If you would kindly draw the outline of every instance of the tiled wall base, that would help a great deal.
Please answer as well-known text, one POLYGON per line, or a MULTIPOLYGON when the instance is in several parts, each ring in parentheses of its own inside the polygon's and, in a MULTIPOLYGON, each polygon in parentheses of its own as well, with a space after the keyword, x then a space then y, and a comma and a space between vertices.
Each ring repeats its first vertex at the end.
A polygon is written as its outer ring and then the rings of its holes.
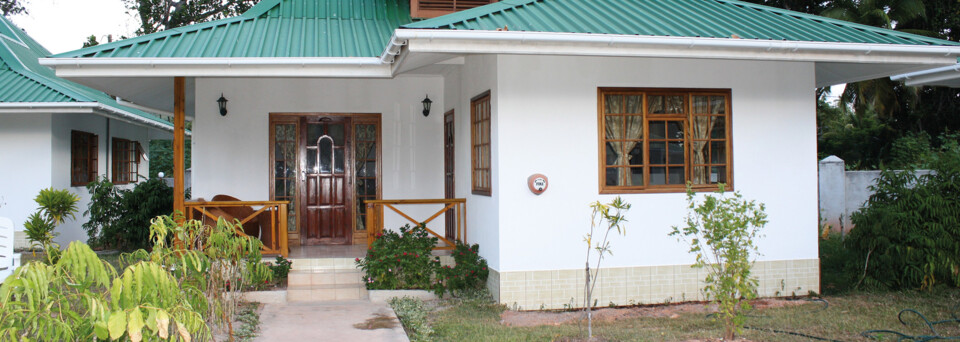
MULTIPOLYGON (((655 304, 706 300, 701 291, 706 270, 693 268, 688 265, 672 265, 668 266, 654 266, 611 268, 602 268, 593 296, 598 306, 616 305, 655 304)), ((583 307, 584 269, 506 272, 491 271, 487 282, 488 288, 496 301, 518 310, 561 309, 583 307)), ((819 259, 814 259, 800 260, 760 261, 755 263, 752 275, 759 279, 759 296, 766 297, 805 295, 812 291, 819 293, 819 259)))

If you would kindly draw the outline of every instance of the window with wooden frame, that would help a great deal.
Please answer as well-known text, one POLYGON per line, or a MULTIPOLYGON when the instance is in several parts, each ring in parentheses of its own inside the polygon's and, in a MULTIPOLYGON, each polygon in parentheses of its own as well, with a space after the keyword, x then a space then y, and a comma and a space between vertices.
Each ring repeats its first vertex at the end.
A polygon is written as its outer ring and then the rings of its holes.
POLYGON ((142 149, 139 142, 118 138, 112 138, 112 144, 111 181, 115 184, 121 184, 136 183, 139 178, 139 166, 142 153, 142 149))
POLYGON ((84 186, 96 179, 98 170, 98 136, 94 134, 80 131, 71 131, 71 186, 84 186))
POLYGON ((725 183, 727 191, 732 189, 732 142, 730 138, 730 90, 598 88, 598 101, 600 193, 684 192, 688 181, 696 191, 708 191, 717 189, 719 183, 725 183))
POLYGON ((491 111, 490 92, 489 90, 471 99, 471 140, 472 180, 472 194, 491 196, 492 192, 491 141, 491 111))

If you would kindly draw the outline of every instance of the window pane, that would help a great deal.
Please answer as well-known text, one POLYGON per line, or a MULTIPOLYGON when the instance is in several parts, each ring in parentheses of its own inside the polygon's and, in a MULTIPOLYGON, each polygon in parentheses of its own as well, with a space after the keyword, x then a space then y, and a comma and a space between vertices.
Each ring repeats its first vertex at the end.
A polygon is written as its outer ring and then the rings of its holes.
POLYGON ((665 132, 666 130, 666 121, 651 121, 648 123, 649 127, 649 137, 652 139, 662 139, 666 138, 665 132))
POLYGON ((285 184, 284 180, 279 179, 275 181, 275 194, 280 195, 285 194, 285 189, 284 184, 285 184))
POLYGON ((683 121, 671 121, 667 123, 667 137, 670 139, 684 139, 683 125, 683 121))
POLYGON ((288 221, 288 232, 293 232, 297 231, 295 206, 293 202, 293 199, 288 199, 292 202, 291 203, 288 207, 287 219, 288 221))
POLYGON ((666 184, 666 167, 650 167, 650 185, 661 185, 666 184))
POLYGON ((605 101, 606 113, 615 114, 622 113, 623 101, 623 95, 606 95, 605 101))
POLYGON ((727 182, 726 178, 725 167, 712 167, 711 170, 711 183, 725 183, 727 182))
POLYGON ((364 193, 370 195, 375 195, 376 193, 377 186, 376 185, 376 180, 374 179, 368 179, 367 181, 366 179, 364 193))
POLYGON ((627 144, 634 144, 633 148, 630 151, 628 158, 628 165, 643 165, 643 142, 627 142, 627 144))
POLYGON ((368 161, 363 168, 363 171, 362 176, 365 177, 375 177, 376 175, 376 162, 374 161, 368 161))
POLYGON ((605 181, 606 185, 611 186, 616 186, 621 185, 619 181, 619 172, 620 168, 606 168, 605 177, 605 181))
POLYGON ((648 108, 648 113, 653 114, 660 114, 665 113, 664 104, 664 96, 647 96, 648 108))
POLYGON ((623 135, 626 139, 643 139, 643 117, 639 115, 631 115, 625 117, 625 125, 624 127, 625 131, 623 135))
POLYGON ((275 133, 275 140, 283 140, 285 136, 285 131, 283 125, 276 125, 274 135, 275 133))
POLYGON ((715 121, 712 123, 711 138, 716 139, 726 139, 725 128, 725 121, 724 117, 714 117, 715 121))
POLYGON ((683 96, 677 95, 671 96, 666 96, 666 113, 683 113, 684 100, 683 96))
POLYGON ((692 99, 693 113, 709 113, 708 96, 693 96, 692 99))
POLYGON ((606 165, 619 165, 623 163, 620 160, 620 153, 619 148, 622 143, 620 142, 606 142, 606 165))
POLYGON ((640 186, 644 185, 643 178, 643 168, 638 167, 630 168, 630 185, 636 186, 640 186))
POLYGON ((637 95, 632 95, 630 96, 626 96, 625 113, 641 113, 642 105, 642 97, 637 95))
POLYGON ((669 160, 669 164, 684 164, 684 159, 683 142, 669 142, 668 145, 669 160))
POLYGON ((684 175, 685 171, 683 167, 671 167, 669 170, 669 184, 683 184, 685 183, 684 179, 684 175))
POLYGON ((726 163, 725 148, 725 142, 721 141, 712 141, 711 144, 711 164, 721 164, 726 163))
POLYGON ((721 96, 711 96, 711 109, 710 114, 725 114, 726 105, 725 101, 725 97, 721 96))
POLYGON ((334 161, 335 173, 343 173, 344 171, 344 150, 342 149, 338 149, 334 150, 334 161))
POLYGON ((692 146, 690 159, 692 164, 703 164, 707 162, 706 157, 708 152, 706 148, 708 143, 705 141, 693 141, 692 146))
POLYGON ((286 173, 286 170, 285 163, 281 161, 275 163, 275 177, 284 177, 286 173))
POLYGON ((623 116, 607 116, 604 118, 605 122, 605 135, 607 139, 623 139, 623 116))
POLYGON ((649 160, 651 164, 666 164, 666 142, 649 142, 649 160))

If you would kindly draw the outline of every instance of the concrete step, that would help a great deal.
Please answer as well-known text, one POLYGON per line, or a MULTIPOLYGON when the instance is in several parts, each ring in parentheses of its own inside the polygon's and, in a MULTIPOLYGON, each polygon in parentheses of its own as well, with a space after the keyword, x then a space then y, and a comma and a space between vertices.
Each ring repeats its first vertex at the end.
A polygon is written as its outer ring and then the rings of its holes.
POLYGON ((363 284, 362 280, 363 272, 355 268, 347 269, 323 269, 297 270, 291 271, 288 275, 288 286, 332 285, 354 285, 363 284))
POLYGON ((288 286, 286 298, 287 302, 312 302, 329 301, 352 300, 368 300, 368 293, 364 285, 354 284, 334 284, 332 285, 310 285, 288 286))
POLYGON ((292 263, 291 268, 292 271, 308 271, 308 272, 321 270, 344 269, 349 269, 356 270, 355 258, 299 258, 295 259, 291 259, 292 263))

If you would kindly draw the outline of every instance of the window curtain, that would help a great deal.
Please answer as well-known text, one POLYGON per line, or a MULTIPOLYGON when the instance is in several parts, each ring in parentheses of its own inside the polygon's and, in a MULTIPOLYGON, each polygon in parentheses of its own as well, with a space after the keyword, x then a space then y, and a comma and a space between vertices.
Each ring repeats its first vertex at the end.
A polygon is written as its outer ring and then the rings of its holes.
MULTIPOLYGON (((710 184, 709 171, 709 166, 702 166, 708 162, 707 156, 708 152, 706 148, 709 142, 710 134, 718 121, 715 117, 699 115, 694 115, 693 130, 692 162, 694 166, 693 171, 693 184, 710 184)), ((708 108, 708 98, 705 96, 694 96, 694 109, 708 108)), ((723 106, 723 102, 718 101, 713 103, 710 109, 710 113, 721 113, 723 109, 718 109, 717 106, 723 106)))
MULTIPOLYGON (((641 141, 618 141, 612 139, 642 139, 643 133, 643 116, 639 115, 615 116, 606 116, 605 121, 605 129, 608 142, 615 152, 616 159, 613 165, 622 166, 617 168, 618 184, 627 185, 634 185, 631 177, 625 177, 630 170, 625 165, 641 165, 643 161, 626 161, 627 154, 641 141)), ((607 114, 640 113, 643 99, 639 96, 629 96, 615 95, 606 97, 607 114)))

